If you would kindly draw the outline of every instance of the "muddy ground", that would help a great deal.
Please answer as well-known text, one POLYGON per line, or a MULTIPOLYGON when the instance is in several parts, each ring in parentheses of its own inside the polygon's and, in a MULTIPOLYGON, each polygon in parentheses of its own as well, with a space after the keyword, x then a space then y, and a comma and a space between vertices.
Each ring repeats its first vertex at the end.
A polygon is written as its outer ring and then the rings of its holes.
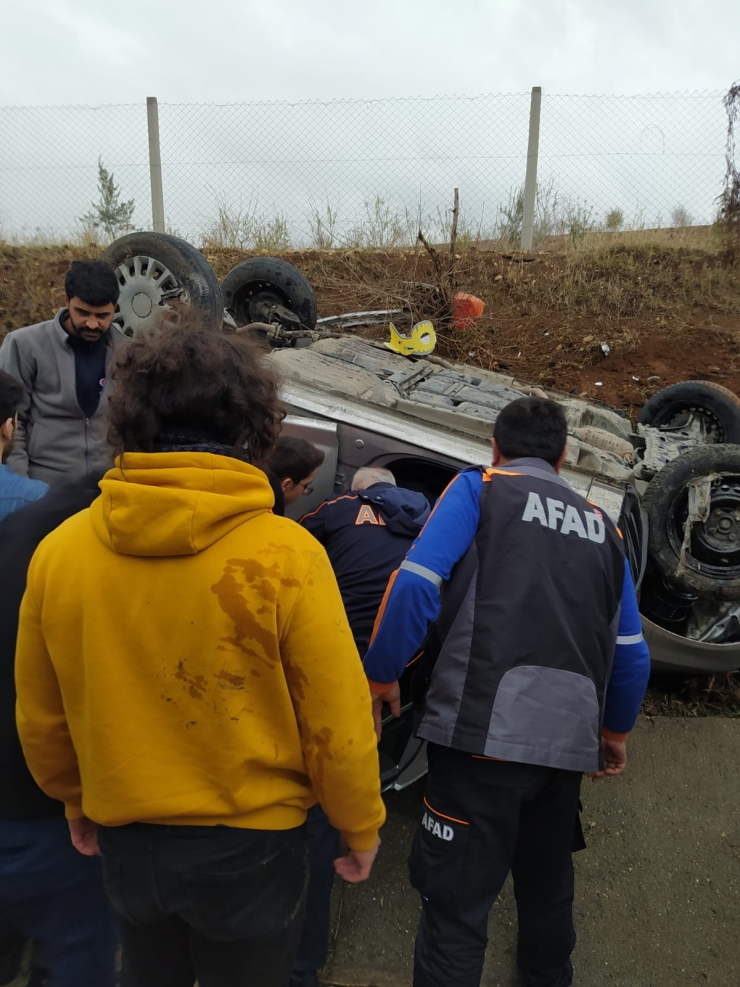
MULTIPOLYGON (((671 383, 689 379, 713 380, 740 394, 740 269, 714 251, 647 243, 586 250, 545 251, 528 255, 503 254, 492 250, 465 249, 454 258, 455 288, 477 294, 486 302, 486 312, 474 327, 462 332, 440 329, 440 351, 445 355, 540 384, 602 400, 634 413, 650 396, 671 383)), ((315 287, 321 316, 366 309, 397 307, 410 297, 410 284, 443 282, 425 251, 313 251, 283 255, 302 270, 315 287)), ((70 262, 86 253, 77 247, 0 247, 0 337, 10 329, 45 319, 63 303, 63 278, 70 262)), ((214 247, 203 251, 220 277, 250 253, 214 247)), ((415 317, 435 317, 434 304, 418 293, 413 300, 415 317)), ((388 330, 376 327, 370 334, 380 337, 388 330)), ((442 256, 444 276, 449 261, 442 256)))
MULTIPOLYGON (((641 717, 629 741, 629 765, 623 777, 596 784, 585 782, 582 791, 587 849, 576 855, 576 895, 574 915, 578 940, 574 956, 574 987, 736 987, 740 980, 736 930, 740 895, 740 789, 737 766, 740 755, 740 722, 720 719, 693 721, 641 717)), ((335 931, 333 952, 322 982, 340 987, 409 987, 412 982, 413 946, 420 901, 407 882, 406 857, 419 819, 423 781, 402 792, 387 794, 388 820, 382 832, 383 844, 371 879, 361 886, 335 886, 335 931)), ((515 987, 516 912, 512 886, 508 882, 491 913, 488 949, 482 987, 515 987)))

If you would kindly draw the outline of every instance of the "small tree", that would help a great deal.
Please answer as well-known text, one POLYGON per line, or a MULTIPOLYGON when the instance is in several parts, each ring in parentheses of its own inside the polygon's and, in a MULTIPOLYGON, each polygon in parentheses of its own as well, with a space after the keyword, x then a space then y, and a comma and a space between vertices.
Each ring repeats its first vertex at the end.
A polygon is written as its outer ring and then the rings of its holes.
POLYGON ((619 208, 614 208, 607 213, 606 216, 604 226, 607 232, 618 232, 624 227, 624 212, 619 208))
POLYGON ((121 201, 121 188, 115 184, 113 172, 106 170, 101 157, 98 162, 98 182, 99 202, 91 204, 91 211, 81 217, 81 221, 95 230, 102 229, 109 238, 113 239, 133 229, 132 220, 135 207, 135 200, 121 201))
POLYGON ((521 239, 524 213, 524 186, 520 185, 517 189, 510 189, 508 203, 499 207, 499 239, 504 243, 518 246, 521 239))

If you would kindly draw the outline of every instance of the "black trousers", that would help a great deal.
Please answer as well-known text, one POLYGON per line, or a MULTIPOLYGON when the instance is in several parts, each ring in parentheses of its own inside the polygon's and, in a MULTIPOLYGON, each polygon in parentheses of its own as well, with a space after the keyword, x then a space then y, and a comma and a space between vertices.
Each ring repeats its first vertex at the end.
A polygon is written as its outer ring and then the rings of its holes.
POLYGON ((306 823, 310 872, 303 928, 293 967, 290 987, 302 987, 307 983, 312 983, 317 972, 326 965, 330 938, 330 916, 331 894, 335 876, 334 861, 340 856, 340 843, 339 832, 332 826, 320 805, 314 805, 308 812, 306 823))
POLYGON ((98 827, 105 888, 119 923, 122 951, 121 987, 193 987, 195 980, 202 987, 286 987, 301 932, 308 872, 304 827, 285 831, 248 830, 224 827, 201 827, 134 824, 115 828, 98 827))
POLYGON ((571 851, 577 823, 581 774, 512 762, 496 761, 430 744, 428 781, 421 822, 414 839, 409 862, 411 883, 422 896, 422 913, 415 948, 414 987, 479 987, 487 943, 487 918, 510 870, 513 876, 519 923, 517 958, 522 987, 567 987, 573 982, 570 955, 575 944, 572 910, 574 881, 571 851))

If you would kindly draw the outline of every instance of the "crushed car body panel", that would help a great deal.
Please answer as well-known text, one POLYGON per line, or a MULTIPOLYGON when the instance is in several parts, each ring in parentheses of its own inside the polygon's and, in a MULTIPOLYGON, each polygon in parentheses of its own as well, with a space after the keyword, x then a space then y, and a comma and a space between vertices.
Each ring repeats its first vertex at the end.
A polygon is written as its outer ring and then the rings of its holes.
MULTIPOLYGON (((334 422, 337 428, 331 468, 324 472, 324 486, 313 495, 319 499, 347 489, 353 470, 368 462, 391 465, 400 457, 418 457, 419 462, 445 466, 453 471, 465 466, 490 463, 490 439, 497 414, 509 402, 524 395, 547 396, 563 406, 569 431, 567 458, 562 473, 576 490, 600 507, 617 523, 630 483, 641 491, 665 461, 703 439, 700 428, 678 428, 670 434, 640 425, 636 444, 630 421, 607 406, 471 366, 451 363, 433 355, 411 360, 388 351, 384 346, 353 336, 317 339, 306 346, 274 349, 268 358, 281 377, 281 393, 292 414, 286 427, 301 432, 309 422, 334 422), (648 456, 636 455, 635 445, 642 441, 648 456)), ((722 672, 740 666, 740 643, 711 643, 672 633, 643 616, 655 668, 677 672, 722 672)))

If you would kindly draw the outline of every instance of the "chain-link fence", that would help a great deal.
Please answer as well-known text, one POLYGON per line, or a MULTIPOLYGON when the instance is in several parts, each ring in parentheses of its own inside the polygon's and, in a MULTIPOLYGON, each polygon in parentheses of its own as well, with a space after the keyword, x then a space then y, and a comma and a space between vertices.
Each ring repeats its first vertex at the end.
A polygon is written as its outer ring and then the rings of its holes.
MULTIPOLYGON (((443 238, 455 188, 460 188, 462 239, 517 239, 521 233, 531 94, 502 95, 322 102, 209 105, 159 104, 159 137, 166 228, 194 242, 274 249, 308 246, 400 246, 413 241, 420 219, 429 238, 443 238)), ((708 224, 713 221, 725 171, 726 116, 720 92, 636 97, 542 95, 534 238, 571 231, 708 224)), ((0 235, 8 239, 58 239, 79 234, 95 217, 99 159, 113 176, 122 200, 135 200, 132 224, 141 230, 153 227, 146 108, 142 104, 97 107, 0 107, 0 235)))
POLYGON ((134 199, 136 206, 132 221, 140 228, 151 228, 151 210, 146 105, 91 106, 0 107, 0 236, 10 239, 56 240, 80 233, 85 225, 84 217, 98 197, 97 184, 99 158, 112 173, 126 200, 134 199))

